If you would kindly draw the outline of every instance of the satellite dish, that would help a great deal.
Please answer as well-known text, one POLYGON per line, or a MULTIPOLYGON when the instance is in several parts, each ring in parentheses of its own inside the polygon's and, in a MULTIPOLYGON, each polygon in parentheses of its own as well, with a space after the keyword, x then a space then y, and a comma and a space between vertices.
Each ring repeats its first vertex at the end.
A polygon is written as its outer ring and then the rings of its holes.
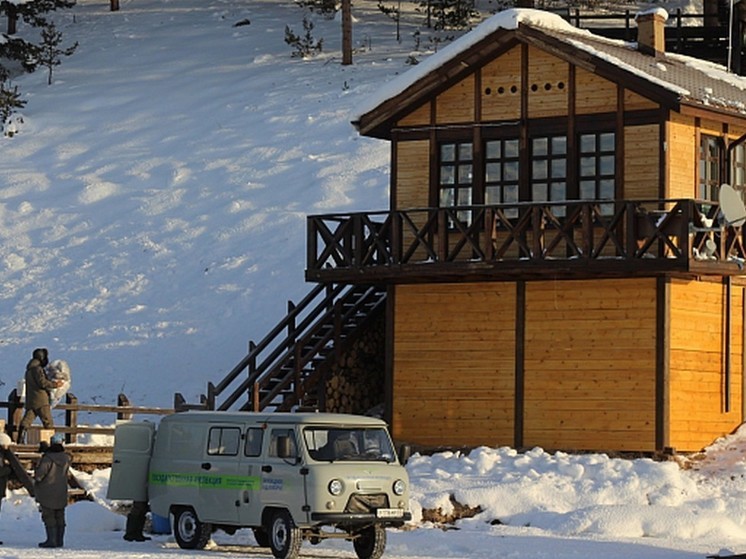
POLYGON ((742 226, 746 221, 746 208, 740 193, 727 184, 720 185, 719 198, 720 209, 728 226, 742 226))

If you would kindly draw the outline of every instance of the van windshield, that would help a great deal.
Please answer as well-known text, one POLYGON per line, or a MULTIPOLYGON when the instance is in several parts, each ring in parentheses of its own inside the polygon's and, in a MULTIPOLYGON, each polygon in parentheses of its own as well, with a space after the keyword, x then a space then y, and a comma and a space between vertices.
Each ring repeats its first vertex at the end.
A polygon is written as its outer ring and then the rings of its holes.
POLYGON ((340 428, 318 427, 306 427, 303 432, 305 442, 308 452, 312 459, 319 461, 336 461, 340 460, 355 461, 380 461, 391 462, 395 461, 395 454, 387 431, 382 428, 340 428))

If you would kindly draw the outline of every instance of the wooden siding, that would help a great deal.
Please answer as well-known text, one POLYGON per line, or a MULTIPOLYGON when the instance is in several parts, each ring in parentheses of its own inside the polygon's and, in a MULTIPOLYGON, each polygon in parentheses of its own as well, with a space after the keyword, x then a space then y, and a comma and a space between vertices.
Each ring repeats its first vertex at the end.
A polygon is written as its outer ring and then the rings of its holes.
POLYGON ((473 284, 396 285, 394 319, 393 382, 392 429, 395 439, 427 446, 512 445, 514 436, 514 375, 516 286, 512 283, 477 283, 473 284))
POLYGON ((656 284, 654 278, 602 281, 565 281, 528 283, 526 291, 524 445, 551 449, 655 451, 656 369, 656 284))
POLYGON ((418 140, 416 141, 400 141, 396 144, 397 154, 397 167, 395 181, 397 208, 427 207, 429 203, 429 140, 418 140))
POLYGON ((575 80, 576 84, 575 106, 577 114, 583 114, 607 112, 614 112, 617 108, 617 85, 597 75, 577 67, 575 80))
POLYGON ((659 193, 660 178, 659 153, 660 140, 659 124, 640 126, 626 126, 624 134, 624 186, 623 195, 625 199, 659 199, 659 193))
POLYGON ((470 75, 441 94, 436 97, 436 123, 441 124, 464 123, 474 122, 475 118, 475 79, 473 75, 470 75))
POLYGON ((637 110, 654 109, 660 108, 658 104, 632 91, 625 89, 624 92, 624 109, 627 111, 637 110))
POLYGON ((726 288, 722 283, 712 282, 672 280, 670 292, 670 329, 671 333, 670 352, 670 444, 678 451, 697 451, 712 443, 714 439, 732 432, 742 422, 743 352, 743 288, 732 288, 730 315, 731 329, 730 411, 726 411, 725 362, 723 355, 726 314, 726 288))
POLYGON ((430 118, 431 108, 430 103, 425 103, 398 121, 396 126, 403 127, 409 127, 426 126, 430 124, 430 118))
POLYGON ((696 145, 696 134, 693 118, 671 113, 667 134, 666 151, 668 174, 668 181, 664 198, 696 198, 696 187, 697 183, 696 168, 696 163, 698 156, 698 149, 696 145))
POLYGON ((528 118, 559 116, 566 116, 569 109, 568 96, 569 64, 550 54, 530 46, 528 58, 528 118))
POLYGON ((511 120, 520 118, 521 112, 521 46, 516 46, 497 59, 487 64, 481 71, 481 121, 511 120))

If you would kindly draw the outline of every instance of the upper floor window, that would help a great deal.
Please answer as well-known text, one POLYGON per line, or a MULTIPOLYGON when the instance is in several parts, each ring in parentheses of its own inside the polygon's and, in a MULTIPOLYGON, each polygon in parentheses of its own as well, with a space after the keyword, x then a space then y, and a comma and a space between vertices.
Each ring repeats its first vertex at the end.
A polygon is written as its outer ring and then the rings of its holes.
MULTIPOLYGON (((454 142, 440 144, 439 179, 439 207, 471 206, 473 202, 473 177, 474 173, 473 146, 472 142, 454 142)), ((459 210, 456 217, 459 221, 468 225, 471 223, 471 212, 467 210, 459 210)))
POLYGON ((731 185, 735 189, 743 194, 744 190, 746 190, 746 144, 740 143, 732 150, 731 157, 731 185))
MULTIPOLYGON (((589 133, 581 134, 579 138, 579 199, 584 200, 615 200, 615 178, 616 174, 615 155, 615 134, 611 131, 601 133, 589 133)), ((613 205, 606 204, 601 207, 602 212, 606 214, 613 213, 613 205)))
MULTIPOLYGON (((499 139, 495 140, 488 140, 485 144, 485 204, 489 205, 504 204, 510 204, 519 202, 519 141, 515 139, 499 139)), ((505 209, 506 217, 513 218, 518 216, 518 207, 505 209)))
POLYGON ((722 182, 721 171, 721 163, 723 155, 722 143, 720 139, 712 136, 702 135, 700 142, 699 183, 699 188, 698 195, 699 199, 717 201, 719 198, 719 187, 722 182))
MULTIPOLYGON (((530 185, 531 201, 535 202, 548 201, 553 202, 567 200, 567 137, 562 135, 548 137, 536 137, 531 140, 531 164, 530 185)), ((565 208, 557 205, 552 211, 555 215, 560 216, 565 215, 565 208)))

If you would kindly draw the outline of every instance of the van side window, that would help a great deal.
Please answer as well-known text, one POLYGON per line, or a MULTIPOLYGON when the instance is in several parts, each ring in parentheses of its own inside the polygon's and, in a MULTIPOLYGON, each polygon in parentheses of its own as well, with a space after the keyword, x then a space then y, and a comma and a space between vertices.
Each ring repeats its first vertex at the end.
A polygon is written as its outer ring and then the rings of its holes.
POLYGON ((273 429, 271 433, 269 452, 269 457, 278 457, 278 447, 277 442, 279 437, 288 437, 290 441, 290 457, 297 457, 297 447, 294 432, 292 429, 273 429))
POLYGON ((258 428, 249 428, 246 433, 245 456, 252 457, 260 456, 262 447, 264 429, 258 428))
POLYGON ((212 427, 209 432, 208 451, 208 455, 225 455, 234 456, 238 455, 240 443, 240 429, 236 427, 212 427))

